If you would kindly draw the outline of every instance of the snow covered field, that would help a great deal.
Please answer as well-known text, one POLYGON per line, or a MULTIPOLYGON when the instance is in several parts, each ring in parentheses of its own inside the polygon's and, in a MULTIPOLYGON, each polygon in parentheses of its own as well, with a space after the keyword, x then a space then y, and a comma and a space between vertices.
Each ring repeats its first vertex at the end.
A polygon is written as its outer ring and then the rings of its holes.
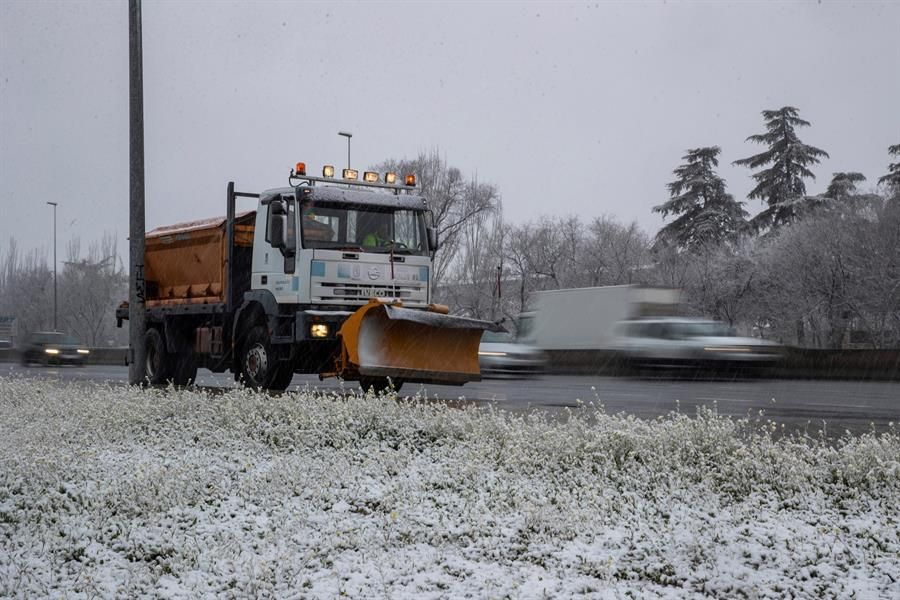
POLYGON ((237 390, 215 395, 202 391, 148 390, 0 377, 0 596, 134 597, 139 595, 171 597, 389 598, 730 597, 875 598, 900 597, 900 430, 823 442, 818 435, 783 437, 764 421, 734 421, 710 411, 649 421, 607 414, 590 404, 563 423, 537 414, 516 417, 497 410, 457 409, 422 401, 302 392, 275 397, 237 390))

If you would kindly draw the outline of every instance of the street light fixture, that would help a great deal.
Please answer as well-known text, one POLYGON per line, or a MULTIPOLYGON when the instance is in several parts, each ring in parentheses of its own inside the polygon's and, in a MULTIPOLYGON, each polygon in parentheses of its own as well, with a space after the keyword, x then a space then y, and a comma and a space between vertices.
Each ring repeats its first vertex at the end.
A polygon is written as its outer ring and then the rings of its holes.
POLYGON ((347 138, 348 155, 347 164, 347 168, 349 169, 351 168, 350 159, 350 140, 352 137, 352 133, 343 131, 341 131, 337 134, 347 138))
POLYGON ((56 216, 57 202, 46 201, 46 204, 53 206, 53 259, 54 281, 54 331, 58 331, 57 314, 58 316, 57 305, 57 265, 56 216))

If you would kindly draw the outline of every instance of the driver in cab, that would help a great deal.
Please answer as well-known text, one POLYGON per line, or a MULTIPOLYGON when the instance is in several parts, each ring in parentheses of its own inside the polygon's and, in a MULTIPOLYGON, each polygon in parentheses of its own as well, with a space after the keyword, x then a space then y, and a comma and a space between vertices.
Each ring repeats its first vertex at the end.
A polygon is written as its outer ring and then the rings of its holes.
POLYGON ((389 224, 386 219, 381 219, 371 224, 370 232, 362 239, 362 245, 366 247, 382 247, 389 246, 393 241, 390 239, 389 224))

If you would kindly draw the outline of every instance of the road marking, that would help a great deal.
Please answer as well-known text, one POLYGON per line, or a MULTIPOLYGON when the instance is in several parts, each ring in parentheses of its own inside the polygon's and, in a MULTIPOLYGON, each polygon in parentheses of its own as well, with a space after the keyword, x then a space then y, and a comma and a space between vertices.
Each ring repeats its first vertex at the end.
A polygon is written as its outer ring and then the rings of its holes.
MULTIPOLYGON (((762 402, 762 400, 758 400, 750 398, 732 398, 710 397, 695 397, 693 400, 708 400, 714 401, 733 402, 762 402)), ((689 399, 681 399, 681 401, 688 401, 693 399, 688 398, 689 399)))

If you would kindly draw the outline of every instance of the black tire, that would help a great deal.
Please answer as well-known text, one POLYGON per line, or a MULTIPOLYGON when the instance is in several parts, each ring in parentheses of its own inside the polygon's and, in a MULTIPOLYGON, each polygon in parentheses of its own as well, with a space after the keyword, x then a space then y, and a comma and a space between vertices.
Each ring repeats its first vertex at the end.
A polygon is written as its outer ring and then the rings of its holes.
POLYGON ((166 349, 166 345, 162 335, 158 329, 150 328, 145 332, 145 350, 146 354, 145 365, 145 376, 151 385, 161 385, 166 383, 171 377, 172 366, 170 358, 166 349))
POLYGON ((283 391, 289 387, 294 375, 293 365, 289 362, 281 362, 278 366, 275 374, 271 381, 268 389, 272 390, 283 391))
POLYGON ((193 353, 182 353, 174 356, 173 359, 174 366, 172 376, 173 381, 176 385, 183 386, 192 385, 196 379, 198 367, 197 362, 193 353))
POLYGON ((375 394, 380 394, 392 388, 394 392, 399 392, 403 385, 404 381, 401 379, 390 379, 387 377, 361 377, 359 383, 364 391, 368 391, 371 389, 375 394))
POLYGON ((277 374, 278 366, 277 361, 272 349, 267 330, 264 326, 258 325, 250 329, 242 345, 240 355, 240 369, 244 385, 253 389, 272 389, 271 386, 277 374))

